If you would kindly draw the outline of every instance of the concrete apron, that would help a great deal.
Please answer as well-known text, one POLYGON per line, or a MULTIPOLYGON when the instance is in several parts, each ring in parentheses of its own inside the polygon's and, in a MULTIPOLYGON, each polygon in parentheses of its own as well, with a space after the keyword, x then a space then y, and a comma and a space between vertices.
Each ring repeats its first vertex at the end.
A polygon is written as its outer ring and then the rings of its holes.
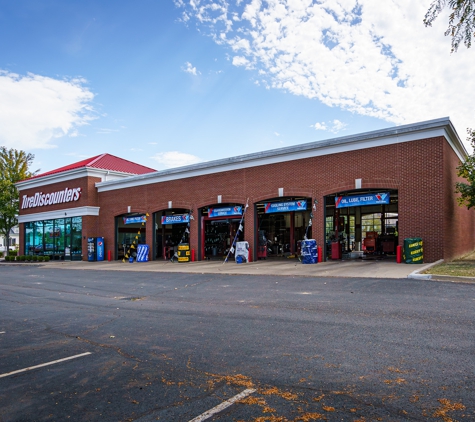
POLYGON ((314 277, 342 277, 375 278, 418 278, 410 276, 432 265, 422 264, 398 264, 394 261, 374 260, 351 260, 331 261, 315 264, 303 264, 295 259, 268 259, 255 262, 238 264, 231 260, 226 263, 222 261, 204 261, 183 263, 173 262, 163 260, 133 263, 118 261, 89 262, 85 261, 62 262, 51 262, 43 264, 43 267, 85 270, 135 271, 224 274, 251 275, 295 276, 314 277))

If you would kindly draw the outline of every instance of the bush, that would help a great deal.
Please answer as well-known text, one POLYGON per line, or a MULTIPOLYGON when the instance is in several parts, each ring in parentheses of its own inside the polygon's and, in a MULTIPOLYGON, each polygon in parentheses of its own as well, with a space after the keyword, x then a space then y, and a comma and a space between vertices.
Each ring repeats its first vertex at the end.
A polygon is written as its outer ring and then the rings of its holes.
POLYGON ((42 255, 38 256, 37 257, 38 262, 43 262, 44 260, 44 256, 40 256, 42 255))
POLYGON ((27 255, 26 254, 25 259, 27 262, 31 262, 32 261, 32 257, 31 255, 27 255))
POLYGON ((21 261, 21 256, 18 255, 18 256, 15 257, 14 255, 12 258, 17 261, 21 261))
POLYGON ((17 250, 9 250, 8 254, 10 255, 8 256, 17 256, 18 252, 17 250))
POLYGON ((4 254, 3 252, 0 252, 0 258, 2 258, 4 254))
POLYGON ((32 257, 31 257, 33 262, 36 262, 38 260, 38 256, 36 255, 32 255, 32 257))
POLYGON ((26 256, 25 255, 21 255, 20 257, 20 261, 23 262, 26 260, 26 256))
POLYGON ((44 256, 44 261, 46 262, 50 261, 50 256, 44 256))
POLYGON ((8 261, 6 262, 10 261, 10 257, 8 255, 6 256, 5 257, 5 261, 8 261))

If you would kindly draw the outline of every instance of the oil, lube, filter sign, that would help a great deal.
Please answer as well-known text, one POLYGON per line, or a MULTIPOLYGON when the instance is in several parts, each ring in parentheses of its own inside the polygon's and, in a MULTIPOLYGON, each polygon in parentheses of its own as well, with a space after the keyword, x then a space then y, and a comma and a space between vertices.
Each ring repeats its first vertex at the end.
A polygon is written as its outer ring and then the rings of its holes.
POLYGON ((423 263, 423 242, 421 238, 405 238, 404 241, 403 259, 405 263, 410 264, 419 264, 423 263))

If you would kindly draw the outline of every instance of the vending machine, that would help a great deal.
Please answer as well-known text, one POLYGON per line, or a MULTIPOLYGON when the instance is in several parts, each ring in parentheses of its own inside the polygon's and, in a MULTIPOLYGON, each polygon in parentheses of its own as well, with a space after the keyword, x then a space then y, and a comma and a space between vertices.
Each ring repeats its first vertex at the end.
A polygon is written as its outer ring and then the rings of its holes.
POLYGON ((88 261, 103 261, 105 256, 104 237, 88 237, 87 247, 88 255, 88 261))

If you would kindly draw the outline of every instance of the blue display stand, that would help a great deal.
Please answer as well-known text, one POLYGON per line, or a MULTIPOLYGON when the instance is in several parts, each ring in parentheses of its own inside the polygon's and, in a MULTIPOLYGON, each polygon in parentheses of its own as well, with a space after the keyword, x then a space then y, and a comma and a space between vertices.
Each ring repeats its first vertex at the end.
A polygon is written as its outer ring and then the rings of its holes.
POLYGON ((301 262, 304 264, 316 264, 318 261, 317 245, 316 240, 312 239, 307 239, 309 240, 305 240, 301 241, 301 262))
POLYGON ((139 262, 148 262, 149 258, 149 245, 145 244, 139 244, 137 248, 137 252, 136 261, 139 262))

